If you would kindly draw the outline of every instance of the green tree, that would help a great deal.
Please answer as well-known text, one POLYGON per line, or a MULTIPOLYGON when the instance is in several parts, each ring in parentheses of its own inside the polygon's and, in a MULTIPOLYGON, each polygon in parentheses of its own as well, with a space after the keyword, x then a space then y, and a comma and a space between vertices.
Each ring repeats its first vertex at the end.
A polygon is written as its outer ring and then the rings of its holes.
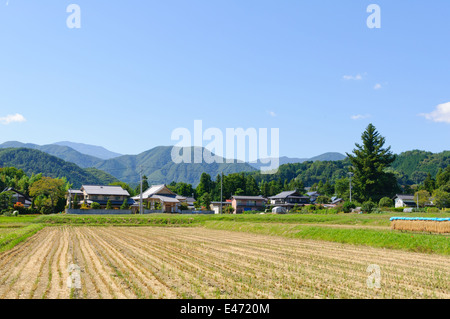
POLYGON ((372 200, 371 200, 364 202, 361 207, 362 211, 366 213, 372 213, 377 206, 372 200))
POLYGON ((373 125, 369 124, 362 136, 362 145, 355 143, 356 147, 353 151, 353 154, 346 153, 352 165, 351 171, 354 173, 353 182, 355 198, 360 201, 366 201, 370 199, 378 201, 385 196, 394 196, 398 188, 397 180, 393 174, 385 172, 385 169, 389 167, 394 161, 396 157, 391 153, 390 148, 383 148, 385 141, 385 137, 381 136, 373 125))
POLYGON ((446 208, 450 208, 450 193, 447 192, 441 189, 438 189, 433 192, 434 203, 437 207, 441 209, 446 208))
POLYGON ((211 197, 209 193, 205 192, 207 193, 202 194, 204 195, 202 196, 200 201, 201 201, 202 206, 204 206, 206 210, 210 210, 211 201, 211 197))
POLYGON ((13 201, 12 196, 12 192, 2 192, 4 193, 0 193, 0 210, 4 209, 8 209, 12 208, 14 204, 13 201))
POLYGON ((126 199, 125 198, 120 208, 122 210, 127 210, 129 209, 128 200, 126 199))
POLYGON ((342 178, 337 180, 336 181, 334 187, 335 192, 336 196, 345 200, 349 199, 349 192, 350 186, 349 179, 347 178, 342 178))
POLYGON ((106 208, 104 209, 109 210, 113 209, 112 205, 111 200, 108 200, 106 206, 106 208))
POLYGON ((223 210, 225 214, 233 214, 234 212, 234 208, 230 205, 228 205, 224 207, 223 210))
POLYGON ((383 208, 389 208, 394 206, 394 203, 392 199, 388 197, 383 197, 379 202, 378 207, 383 208))
POLYGON ((436 177, 436 187, 439 188, 444 187, 442 186, 450 185, 450 166, 448 166, 444 169, 446 170, 439 169, 439 170, 436 177))
POLYGON ((430 198, 431 196, 429 192, 425 190, 421 190, 417 192, 416 192, 414 196, 414 199, 417 205, 417 198, 418 200, 418 206, 422 208, 430 204, 430 198))
POLYGON ((79 204, 78 196, 75 194, 74 198, 73 196, 72 207, 74 209, 79 209, 80 205, 79 204))
POLYGON ((206 173, 202 173, 201 177, 200 178, 200 182, 196 189, 196 192, 197 196, 201 198, 202 197, 204 193, 210 193, 212 189, 213 184, 210 175, 206 173))
POLYGON ((95 202, 94 201, 91 205, 91 209, 93 209, 97 210, 101 208, 101 205, 99 203, 95 202))
POLYGON ((327 204, 331 202, 331 201, 330 197, 322 195, 323 196, 318 196, 316 200, 316 203, 319 204, 327 204))
POLYGON ((424 189, 431 193, 435 190, 436 186, 436 182, 432 177, 430 173, 428 173, 427 176, 424 181, 424 189))
POLYGON ((246 177, 245 184, 245 194, 249 196, 256 196, 260 194, 260 191, 255 179, 251 176, 250 175, 246 177))
POLYGON ((49 205, 50 205, 49 210, 55 212, 56 212, 57 204, 60 199, 64 199, 65 191, 65 185, 64 181, 60 179, 56 179, 48 177, 42 177, 42 179, 38 180, 32 184, 29 190, 30 196, 35 197, 44 196, 50 200, 49 205))

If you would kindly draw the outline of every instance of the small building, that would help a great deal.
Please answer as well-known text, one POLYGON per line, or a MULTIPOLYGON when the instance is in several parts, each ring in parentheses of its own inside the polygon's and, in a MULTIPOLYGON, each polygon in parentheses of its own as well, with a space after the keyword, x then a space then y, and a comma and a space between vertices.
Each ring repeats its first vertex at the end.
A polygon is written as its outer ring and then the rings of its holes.
POLYGON ((312 192, 308 192, 305 194, 309 197, 310 203, 315 203, 315 202, 319 196, 321 196, 323 195, 317 192, 318 191, 314 191, 312 192))
POLYGON ((414 198, 414 195, 396 195, 394 198, 395 206, 396 208, 407 207, 416 207, 417 205, 417 204, 414 198))
POLYGON ((18 191, 15 189, 11 187, 7 187, 9 188, 5 188, 1 193, 5 193, 10 192, 11 194, 11 200, 13 203, 14 204, 19 203, 23 204, 25 208, 29 208, 32 204, 32 200, 30 197, 23 193, 18 191))
POLYGON ((336 206, 344 202, 344 199, 335 197, 332 197, 331 199, 331 203, 329 204, 336 206))
POLYGON ((303 196, 296 190, 292 191, 285 191, 278 194, 269 198, 270 202, 271 205, 276 206, 283 207, 288 211, 292 209, 296 205, 301 207, 310 203, 310 199, 309 197, 303 196))
POLYGON ((193 195, 192 197, 186 197, 186 201, 185 201, 188 206, 189 211, 190 210, 194 210, 195 208, 194 204, 196 201, 196 200, 193 195))
POLYGON ((220 202, 211 202, 210 209, 216 214, 220 214, 221 206, 222 208, 222 214, 225 208, 225 207, 230 206, 232 204, 231 201, 226 201, 222 202, 218 201, 220 202))
POLYGON ((272 211, 273 214, 285 214, 287 212, 285 207, 284 207, 277 206, 273 208, 272 211))
POLYGON ((234 214, 240 214, 246 211, 263 211, 265 210, 266 198, 265 198, 261 196, 250 196, 238 195, 234 195, 231 199, 231 204, 234 209, 234 214))

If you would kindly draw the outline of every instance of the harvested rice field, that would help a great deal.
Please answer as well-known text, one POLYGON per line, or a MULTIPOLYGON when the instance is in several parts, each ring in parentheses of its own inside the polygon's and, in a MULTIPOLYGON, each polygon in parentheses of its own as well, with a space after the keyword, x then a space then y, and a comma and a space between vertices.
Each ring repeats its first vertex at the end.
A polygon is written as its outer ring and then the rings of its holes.
POLYGON ((68 299, 157 298, 191 298, 198 299, 237 298, 241 299, 324 298, 450 298, 450 258, 442 255, 414 253, 312 240, 296 239, 193 227, 67 227, 47 227, 13 248, 0 254, 0 299, 31 298, 68 299))

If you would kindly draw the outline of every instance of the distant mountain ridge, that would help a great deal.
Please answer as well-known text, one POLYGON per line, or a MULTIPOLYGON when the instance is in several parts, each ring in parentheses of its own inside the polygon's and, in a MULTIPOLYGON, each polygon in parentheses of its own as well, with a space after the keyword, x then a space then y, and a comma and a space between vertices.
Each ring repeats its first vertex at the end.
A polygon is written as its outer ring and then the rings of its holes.
POLYGON ((65 146, 69 147, 83 154, 90 155, 90 156, 104 160, 106 160, 124 155, 122 154, 116 153, 108 150, 102 146, 98 146, 80 143, 76 143, 67 141, 61 141, 63 142, 59 142, 53 143, 54 145, 65 146))
POLYGON ((95 168, 87 169, 83 169, 73 163, 65 161, 57 157, 36 149, 28 148, 4 148, 0 150, 0 167, 14 167, 18 169, 22 169, 27 175, 37 174, 41 173, 45 176, 56 178, 66 177, 69 182, 73 184, 73 187, 80 188, 82 184, 99 184, 97 185, 107 184, 120 181, 112 176, 95 168))
MULTIPOLYGON (((227 164, 225 159, 220 163, 194 163, 194 153, 195 147, 191 147, 191 163, 174 163, 171 156, 173 146, 160 146, 136 155, 126 155, 108 160, 102 162, 95 167, 110 174, 123 181, 130 184, 134 184, 138 183, 140 170, 142 167, 142 172, 148 179, 148 184, 170 184, 172 181, 189 183, 195 186, 199 183, 201 174, 205 172, 214 178, 222 172, 226 174, 255 171, 256 169, 247 163, 240 163, 236 162, 227 164)), ((202 147, 202 151, 206 150, 202 147)))
MULTIPOLYGON (((214 178, 222 172, 225 174, 255 171, 268 165, 260 162, 252 164, 235 161, 234 163, 226 163, 225 158, 222 164, 214 163, 210 164, 204 163, 189 163, 174 164, 172 160, 171 153, 173 146, 160 146, 136 155, 127 155, 115 156, 120 154, 109 151, 102 147, 78 143, 66 142, 60 142, 42 146, 30 143, 23 143, 15 141, 0 143, 0 148, 28 148, 38 150, 57 157, 65 161, 73 163, 84 169, 93 167, 107 173, 124 182, 131 184, 137 184, 139 180, 139 170, 141 166, 143 170, 143 174, 147 176, 149 183, 154 184, 177 182, 184 182, 197 185, 203 172, 206 172, 214 178), (82 153, 84 152, 105 157, 114 156, 105 160, 98 157, 82 153)), ((316 161, 337 160, 344 159, 345 156, 339 153, 327 153, 308 159, 280 157, 280 165, 288 163, 300 163, 306 161, 316 161)), ((195 147, 191 147, 192 156, 193 156, 195 147)))
POLYGON ((53 144, 45 145, 40 145, 29 143, 23 143, 15 141, 11 141, 0 144, 0 149, 7 148, 26 148, 38 150, 57 157, 65 161, 73 163, 83 168, 93 167, 103 160, 96 157, 81 153, 77 151, 70 147, 66 146, 53 144))

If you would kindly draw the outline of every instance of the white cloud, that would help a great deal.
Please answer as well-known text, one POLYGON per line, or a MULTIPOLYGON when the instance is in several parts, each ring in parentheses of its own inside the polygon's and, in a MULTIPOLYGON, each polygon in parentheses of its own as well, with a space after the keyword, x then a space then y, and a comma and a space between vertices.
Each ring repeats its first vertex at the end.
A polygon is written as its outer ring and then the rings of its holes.
POLYGON ((362 80, 362 75, 360 74, 355 75, 357 76, 348 75, 344 75, 343 78, 345 80, 362 80))
POLYGON ((0 123, 4 125, 7 125, 11 123, 25 122, 26 120, 24 116, 18 113, 13 115, 8 115, 4 117, 0 117, 0 123))
POLYGON ((268 112, 270 116, 275 117, 278 115, 275 113, 276 112, 270 111, 268 112))
POLYGON ((449 102, 442 104, 438 105, 434 111, 430 113, 425 113, 419 114, 419 115, 424 117, 429 120, 436 122, 450 123, 450 102, 449 102))
POLYGON ((374 90, 378 90, 382 88, 382 85, 378 83, 374 86, 374 90))
POLYGON ((352 121, 353 120, 357 120, 366 119, 371 117, 371 115, 369 114, 364 115, 358 114, 359 115, 355 115, 351 116, 352 121))

